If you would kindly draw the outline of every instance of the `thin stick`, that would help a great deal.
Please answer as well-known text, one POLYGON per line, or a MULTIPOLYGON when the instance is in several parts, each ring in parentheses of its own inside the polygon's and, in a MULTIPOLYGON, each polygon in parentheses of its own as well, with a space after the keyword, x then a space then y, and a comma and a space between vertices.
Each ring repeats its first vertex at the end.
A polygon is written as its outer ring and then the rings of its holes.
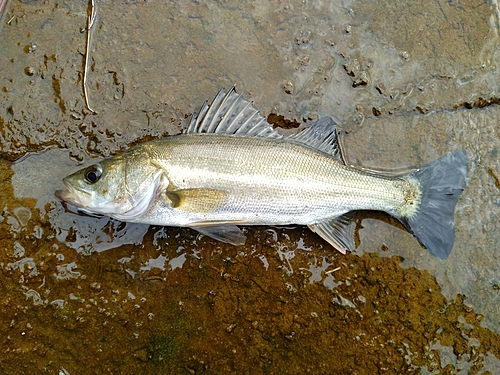
POLYGON ((90 23, 88 27, 89 29, 92 28, 93 25, 96 17, 96 12, 95 1, 93 0, 91 0, 91 16, 90 23))
POLYGON ((337 271, 341 269, 341 267, 338 267, 336 268, 325 272, 325 274, 329 274, 337 271))
POLYGON ((86 42, 85 61, 83 77, 83 87, 85 102, 88 109, 90 111, 94 114, 97 114, 97 112, 93 110, 90 106, 88 98, 87 89, 87 72, 89 56, 90 40, 90 30, 94 23, 96 15, 95 4, 93 0, 91 2, 91 11, 87 18, 87 26, 86 31, 87 35, 86 42))

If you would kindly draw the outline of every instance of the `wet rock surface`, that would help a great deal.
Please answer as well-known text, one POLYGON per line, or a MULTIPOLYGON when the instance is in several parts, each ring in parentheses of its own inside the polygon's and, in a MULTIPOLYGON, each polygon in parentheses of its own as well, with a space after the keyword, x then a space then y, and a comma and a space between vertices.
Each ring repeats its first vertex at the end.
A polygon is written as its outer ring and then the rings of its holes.
POLYGON ((0 19, 0 245, 0 372, 5 374, 152 373, 332 374, 339 373, 494 374, 500 372, 499 237, 500 198, 498 56, 498 8, 496 3, 439 1, 418 3, 368 2, 193 2, 171 3, 147 2, 97 3, 97 19, 92 29, 87 76, 89 101, 96 114, 86 108, 82 90, 87 8, 85 3, 47 1, 43 3, 11 0, 0 19), (338 119, 346 159, 367 168, 391 170, 420 166, 449 151, 464 147, 470 156, 470 181, 456 209, 456 244, 448 261, 440 261, 427 254, 414 238, 383 216, 365 215, 359 225, 359 246, 355 254, 340 255, 306 228, 246 228, 249 240, 245 248, 221 244, 187 229, 139 226, 67 212, 52 195, 65 175, 85 164, 149 139, 179 133, 186 118, 222 87, 234 86, 286 134, 326 113, 338 119))

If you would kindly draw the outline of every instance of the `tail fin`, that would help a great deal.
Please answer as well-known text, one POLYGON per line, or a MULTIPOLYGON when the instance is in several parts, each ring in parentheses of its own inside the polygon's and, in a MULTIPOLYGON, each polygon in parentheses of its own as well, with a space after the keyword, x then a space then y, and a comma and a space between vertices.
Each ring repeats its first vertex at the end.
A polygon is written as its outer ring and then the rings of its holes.
POLYGON ((466 184, 466 179, 468 171, 468 158, 465 150, 459 150, 448 154, 409 174, 407 178, 417 180, 420 184, 422 194, 418 211, 410 217, 403 218, 402 221, 428 251, 435 256, 441 259, 446 259, 449 255, 453 246, 455 237, 454 226, 454 212, 456 204, 466 184))

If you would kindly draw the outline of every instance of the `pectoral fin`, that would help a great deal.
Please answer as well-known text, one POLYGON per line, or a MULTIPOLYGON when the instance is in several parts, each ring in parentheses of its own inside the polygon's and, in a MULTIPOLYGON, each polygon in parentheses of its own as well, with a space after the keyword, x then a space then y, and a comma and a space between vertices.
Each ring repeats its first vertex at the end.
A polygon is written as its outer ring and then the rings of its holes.
POLYGON ((352 220, 352 213, 347 213, 329 221, 307 225, 311 230, 319 235, 340 252, 344 254, 348 250, 355 250, 354 236, 355 224, 352 220))
POLYGON ((166 198, 172 207, 186 212, 199 213, 203 213, 212 212, 223 205, 227 198, 227 192, 214 189, 181 189, 183 190, 166 191, 164 194, 166 198))
POLYGON ((201 233, 207 236, 215 239, 219 241, 229 243, 236 246, 245 245, 246 237, 240 229, 235 225, 217 225, 215 226, 192 226, 191 228, 196 230, 201 233))

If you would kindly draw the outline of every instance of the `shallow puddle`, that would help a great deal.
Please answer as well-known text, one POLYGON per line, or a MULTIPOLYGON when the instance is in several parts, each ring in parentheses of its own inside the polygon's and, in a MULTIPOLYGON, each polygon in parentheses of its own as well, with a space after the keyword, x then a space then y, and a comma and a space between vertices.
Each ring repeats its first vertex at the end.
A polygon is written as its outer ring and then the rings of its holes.
POLYGON ((0 241, 0 372, 5 374, 154 373, 328 374, 337 373, 495 374, 500 372, 500 234, 500 128, 498 55, 500 11, 496 2, 369 2, 235 1, 213 2, 96 2, 97 18, 91 30, 87 84, 90 112, 83 97, 87 4, 75 2, 0 0, 0 83, 0 241), (243 248, 222 244, 188 229, 152 227, 87 216, 66 210, 53 195, 64 176, 86 164, 146 140, 179 133, 187 117, 222 87, 234 86, 264 114, 292 126, 279 130, 288 135, 322 115, 331 115, 339 121, 344 155, 351 165, 396 172, 420 166, 461 147, 469 152, 469 183, 456 208, 456 241, 451 256, 443 261, 431 256, 416 239, 384 215, 360 215, 359 245, 354 254, 341 255, 305 227, 245 227, 248 242, 243 248))

